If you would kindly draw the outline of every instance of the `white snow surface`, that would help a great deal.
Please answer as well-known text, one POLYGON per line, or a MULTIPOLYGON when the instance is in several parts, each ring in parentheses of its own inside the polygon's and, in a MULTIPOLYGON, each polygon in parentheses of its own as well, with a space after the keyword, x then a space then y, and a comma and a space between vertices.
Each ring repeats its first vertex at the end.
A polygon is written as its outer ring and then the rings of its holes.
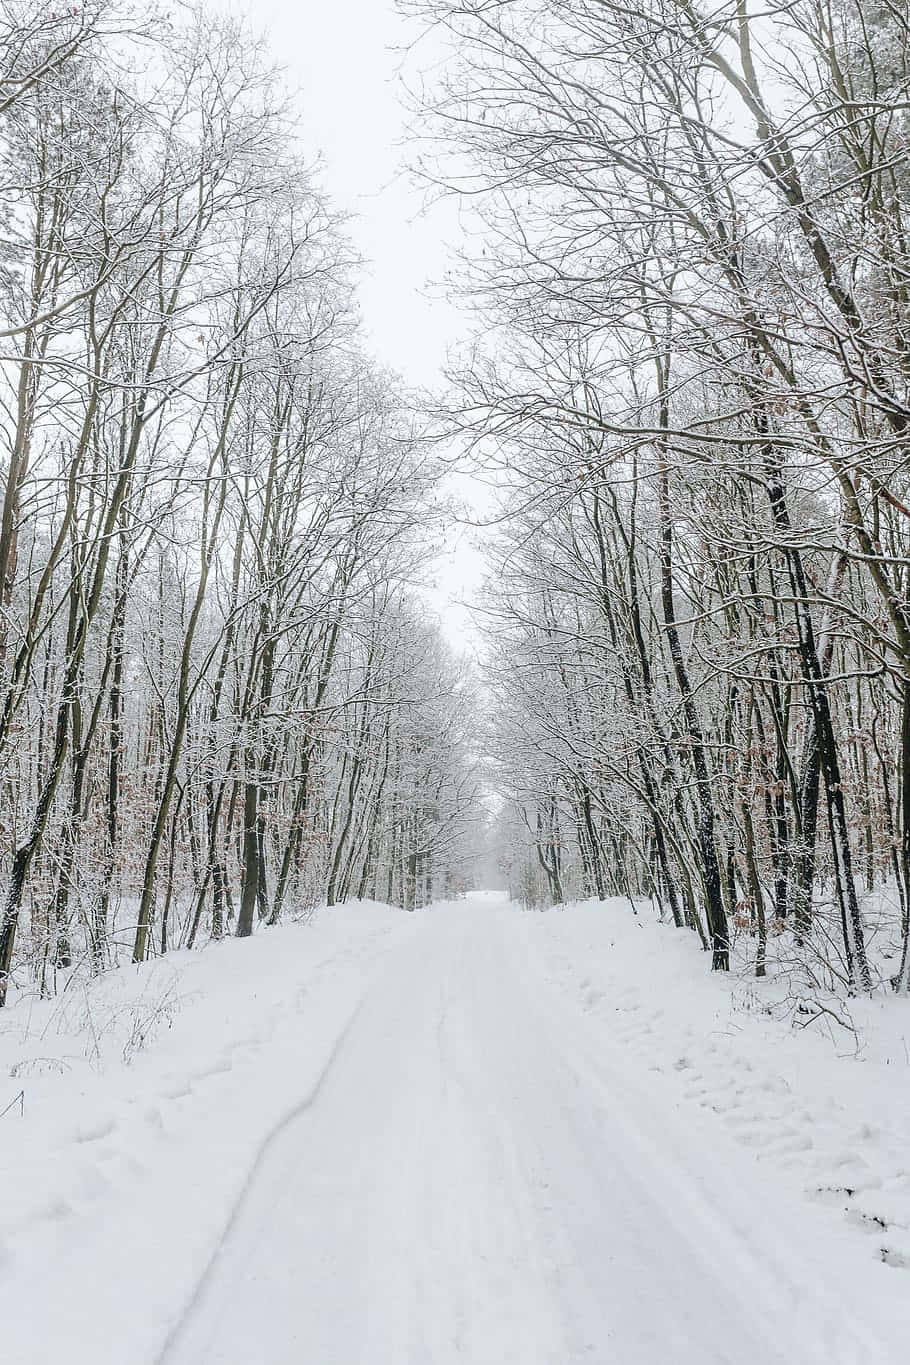
POLYGON ((887 1365, 906 1360, 910 1336, 910 1013, 906 1000, 853 1003, 862 1048, 840 1029, 799 1028, 773 1010, 774 991, 711 975, 694 940, 617 901, 525 914, 490 893, 410 915, 368 903, 321 911, 310 924, 289 925, 72 984, 55 1001, 20 1000, 0 1015, 0 1109, 25 1093, 0 1119, 0 1362, 18 1365, 476 1365, 887 1365))

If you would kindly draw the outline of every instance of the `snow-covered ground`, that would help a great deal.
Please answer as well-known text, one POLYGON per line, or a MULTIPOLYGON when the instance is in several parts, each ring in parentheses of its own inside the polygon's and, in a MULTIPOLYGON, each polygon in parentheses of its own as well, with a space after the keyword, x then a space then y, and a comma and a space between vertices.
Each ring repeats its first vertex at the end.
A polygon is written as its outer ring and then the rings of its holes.
POLYGON ((18 1365, 290 1365, 518 1365, 690 1365, 887 1365, 905 1359, 910 1335, 910 1012, 905 1001, 852 1002, 861 1047, 838 1025, 797 1027, 775 1007, 775 989, 710 976, 694 942, 617 903, 526 915, 490 895, 411 915, 365 904, 321 912, 310 925, 292 925, 79 984, 51 1003, 23 1000, 0 1015, 0 1109, 24 1093, 0 1120, 4 1199, 0 1215, 0 1360, 18 1365))

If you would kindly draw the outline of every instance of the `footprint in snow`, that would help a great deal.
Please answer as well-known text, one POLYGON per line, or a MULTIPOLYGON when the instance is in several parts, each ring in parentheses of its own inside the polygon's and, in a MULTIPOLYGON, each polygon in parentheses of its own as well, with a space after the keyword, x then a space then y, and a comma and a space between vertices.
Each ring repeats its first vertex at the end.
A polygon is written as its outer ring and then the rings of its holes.
POLYGON ((848 1212, 850 1207, 849 1201, 857 1194, 855 1188, 845 1185, 820 1185, 806 1190, 806 1197, 812 1201, 830 1207, 841 1207, 848 1212))
POLYGON ((109 1195, 113 1187, 99 1166, 93 1163, 82 1168, 79 1173, 76 1192, 79 1197, 92 1201, 103 1199, 109 1195))
POLYGON ((53 1199, 36 1211, 35 1217, 36 1221, 49 1222, 60 1222, 71 1218, 75 1212, 74 1207, 65 1199, 61 1197, 53 1199))
POLYGON ((864 1231, 875 1235, 888 1230, 888 1222, 882 1217, 876 1214, 866 1212, 856 1207, 850 1207, 846 1212, 845 1217, 847 1222, 862 1229, 864 1231))
POLYGON ((89 1127, 77 1129, 73 1135, 72 1141, 78 1144, 89 1144, 101 1141, 111 1136, 118 1126, 115 1119, 111 1118, 89 1127))
POLYGON ((176 1084, 174 1087, 163 1092, 163 1097, 168 1100, 174 1101, 178 1101, 191 1096, 194 1092, 192 1086, 189 1082, 185 1081, 176 1084))
POLYGON ((225 1056, 213 1064, 193 1074, 189 1079, 191 1084, 219 1077, 233 1070, 233 1064, 229 1056, 225 1056))

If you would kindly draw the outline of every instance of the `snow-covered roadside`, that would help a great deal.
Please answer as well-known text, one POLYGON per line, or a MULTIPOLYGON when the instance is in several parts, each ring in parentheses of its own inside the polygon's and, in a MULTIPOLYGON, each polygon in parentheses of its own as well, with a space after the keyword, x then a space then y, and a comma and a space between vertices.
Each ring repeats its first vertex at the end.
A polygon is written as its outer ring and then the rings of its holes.
POLYGON ((51 1002, 23 1001, 0 1016, 0 1108, 25 1088, 25 1116, 14 1105, 0 1122, 0 1162, 15 1175, 0 1214, 0 1361, 5 1365, 138 1365, 209 1358, 237 1365, 306 1358, 324 1365, 521 1361, 761 1361, 795 1358, 851 1365, 897 1362, 910 1320, 906 1208, 910 1178, 904 1153, 910 1074, 903 1047, 909 1012, 895 999, 850 1003, 866 1047, 861 1061, 835 1041, 764 1012, 778 987, 711 975, 695 942, 616 902, 530 915, 478 895, 415 917, 376 906, 345 906, 299 924, 118 972, 51 1002), (807 1207, 804 1192, 835 1207, 807 1207))
POLYGON ((4 1172, 4 1197, 0 1217, 0 1361, 15 1365, 44 1365, 63 1359, 100 1365, 144 1365, 156 1358, 167 1323, 201 1274, 262 1143, 283 1118, 311 1096, 370 980, 391 950, 414 931, 417 917, 366 903, 318 913, 311 923, 280 926, 242 942, 228 940, 197 953, 179 952, 139 968, 121 968, 92 983, 77 983, 53 1001, 21 1000, 0 1015, 0 1111, 0 1163, 4 1172))
POLYGON ((832 1206, 832 1220, 845 1221, 868 1240, 869 1257, 883 1263, 882 1274, 910 1273, 910 1001, 893 997, 861 998, 848 1002, 855 1034, 831 1021, 786 1008, 782 982, 711 973, 694 937, 661 923, 645 902, 634 916, 627 901, 578 903, 556 911, 518 914, 526 968, 588 1016, 608 1047, 634 1059, 643 1080, 667 1098, 683 1120, 702 1109, 767 1166, 768 1181, 795 1181, 808 1199, 832 1206))

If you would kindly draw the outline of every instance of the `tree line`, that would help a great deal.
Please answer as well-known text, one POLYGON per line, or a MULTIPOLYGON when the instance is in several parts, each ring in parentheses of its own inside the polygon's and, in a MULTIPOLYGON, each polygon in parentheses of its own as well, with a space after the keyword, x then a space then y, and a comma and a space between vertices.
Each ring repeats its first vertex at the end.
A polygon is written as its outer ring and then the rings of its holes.
POLYGON ((453 421, 500 492, 495 570, 486 606, 497 766, 509 802, 502 817, 512 886, 529 901, 610 894, 655 896, 674 923, 695 929, 722 970, 736 941, 763 975, 772 941, 812 975, 860 990, 889 975, 900 992, 910 988, 910 266, 910 16, 895 0, 717 0, 641 0, 402 0, 446 53, 444 79, 419 95, 427 133, 415 163, 430 184, 470 196, 476 228, 458 279, 483 321, 474 349, 454 375, 453 421))
POLYGON ((241 23, 188 7, 170 14, 111 0, 90 0, 55 12, 26 0, 5 0, 0 9, 0 498, 0 1004, 11 982, 53 991, 56 971, 80 958, 99 971, 123 948, 135 959, 278 920, 282 913, 360 895, 416 906, 459 881, 471 794, 470 684, 427 615, 418 584, 437 516, 434 466, 399 381, 369 358, 359 332, 354 254, 301 146, 289 98, 259 44, 241 23))

